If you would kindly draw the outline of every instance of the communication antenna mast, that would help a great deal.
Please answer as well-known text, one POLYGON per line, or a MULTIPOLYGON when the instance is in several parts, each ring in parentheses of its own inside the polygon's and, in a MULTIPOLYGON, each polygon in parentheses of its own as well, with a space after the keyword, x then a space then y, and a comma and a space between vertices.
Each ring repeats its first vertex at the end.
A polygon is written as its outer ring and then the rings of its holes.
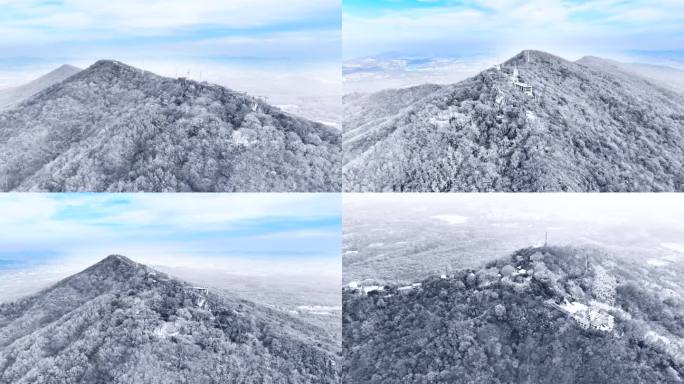
POLYGON ((548 232, 545 232, 545 241, 544 246, 546 247, 548 244, 548 232))
POLYGON ((585 254, 585 274, 587 273, 588 269, 588 254, 585 254))

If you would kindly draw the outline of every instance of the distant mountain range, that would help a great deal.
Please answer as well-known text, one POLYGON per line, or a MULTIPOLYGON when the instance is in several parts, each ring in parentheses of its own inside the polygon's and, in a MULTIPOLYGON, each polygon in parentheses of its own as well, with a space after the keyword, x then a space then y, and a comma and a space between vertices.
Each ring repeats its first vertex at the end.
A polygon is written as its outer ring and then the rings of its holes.
POLYGON ((63 65, 53 71, 43 76, 24 85, 0 91, 0 111, 14 107, 27 99, 43 90, 68 78, 81 71, 81 69, 70 65, 63 65))
POLYGON ((28 383, 213 383, 338 383, 339 346, 321 329, 284 313, 241 299, 218 294, 177 280, 122 256, 110 256, 93 266, 56 284, 33 296, 0 306, 0 383, 28 383))
POLYGON ((675 265, 655 267, 643 262, 613 257, 597 249, 546 246, 522 249, 507 257, 474 269, 463 269, 402 286, 354 286, 343 290, 343 382, 376 384, 383 383, 484 383, 593 384, 681 383, 684 378, 684 286, 681 278, 682 268, 675 265))
POLYGON ((24 99, 13 95, 11 108, 0 113, 0 190, 35 191, 281 191, 339 191, 341 187, 340 175, 341 141, 339 130, 286 113, 256 98, 215 85, 188 80, 166 78, 110 60, 101 60, 84 70, 67 76, 73 71, 67 66, 33 85, 24 87, 26 95, 37 92, 24 99))
POLYGON ((506 62, 456 84, 439 86, 431 85, 385 91, 370 95, 347 95, 344 100, 343 143, 344 150, 343 181, 345 191, 684 191, 684 96, 651 77, 644 77, 644 70, 597 58, 586 58, 574 63, 540 51, 524 51, 506 62))
POLYGON ((654 82, 658 85, 680 93, 684 93, 684 70, 661 65, 657 65, 636 63, 622 63, 617 61, 590 56, 586 56, 579 60, 578 63, 591 66, 606 67, 625 72, 631 73, 635 75, 643 77, 654 82))

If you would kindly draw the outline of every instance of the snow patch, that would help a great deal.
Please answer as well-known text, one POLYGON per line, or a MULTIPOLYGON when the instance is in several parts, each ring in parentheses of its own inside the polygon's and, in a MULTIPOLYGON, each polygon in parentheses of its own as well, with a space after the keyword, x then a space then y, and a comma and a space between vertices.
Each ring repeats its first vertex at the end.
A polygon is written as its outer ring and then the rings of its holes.
POLYGON ((648 259, 647 262, 647 264, 659 267, 662 267, 668 265, 668 262, 662 260, 656 259, 648 259))
POLYGON ((679 253, 684 253, 684 244, 677 243, 665 242, 666 243, 661 243, 660 245, 665 248, 679 253))
POLYGON ((384 291, 384 287, 376 285, 371 285, 373 286, 369 286, 363 287, 363 291, 367 294, 374 291, 384 291))
POLYGON ((668 346, 672 343, 671 342, 668 338, 661 335, 655 332, 655 331, 650 330, 645 333, 644 338, 647 343, 652 344, 662 343, 668 346))
POLYGON ((251 146, 256 143, 255 137, 256 135, 255 131, 249 128, 242 128, 237 130, 233 131, 232 135, 232 139, 235 144, 240 145, 247 147, 251 146))
POLYGON ((304 305, 296 307, 298 312, 304 312, 316 315, 332 315, 336 312, 341 311, 341 307, 333 306, 309 305, 304 305))
POLYGON ((172 322, 164 322, 158 327, 153 331, 154 335, 160 338, 166 338, 176 336, 179 334, 178 328, 176 324, 172 322))
POLYGON ((206 303, 206 299, 202 298, 199 298, 197 302, 197 306, 201 308, 203 308, 205 303, 206 303))
POLYGON ((453 225, 462 224, 466 223, 467 219, 467 217, 459 215, 451 214, 446 214, 442 215, 436 215, 431 217, 448 223, 453 225))
POLYGON ((567 301, 560 305, 560 307, 569 313, 574 314, 581 311, 585 311, 589 308, 584 304, 577 302, 576 301, 571 303, 567 301))

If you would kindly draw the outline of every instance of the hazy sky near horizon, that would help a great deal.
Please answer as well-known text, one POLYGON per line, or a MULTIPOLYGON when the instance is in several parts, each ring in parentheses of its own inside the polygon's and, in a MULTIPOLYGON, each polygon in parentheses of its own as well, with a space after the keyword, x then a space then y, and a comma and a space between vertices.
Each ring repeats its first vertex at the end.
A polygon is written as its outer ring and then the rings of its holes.
MULTIPOLYGON (((495 253, 495 257, 501 257, 520 248, 543 244, 545 232, 551 245, 596 246, 617 252, 623 255, 635 255, 645 258, 651 254, 674 256, 684 262, 684 196, 675 193, 655 194, 621 193, 615 194, 567 193, 508 193, 480 194, 461 193, 429 194, 414 193, 392 194, 367 194, 347 194, 343 196, 343 231, 352 233, 355 225, 361 224, 364 229, 375 224, 393 228, 386 236, 421 239, 430 235, 426 220, 440 222, 454 227, 456 237, 452 239, 445 237, 442 242, 463 241, 456 246, 466 246, 470 240, 475 247, 485 247, 499 250, 506 249, 504 253, 495 253), (488 241, 478 243, 478 229, 483 229, 488 241), (465 232, 467 240, 458 239, 465 232)), ((374 242, 387 242, 380 231, 374 242)), ((477 253, 482 250, 474 247, 473 252, 477 253)))
POLYGON ((573 60, 585 55, 595 55, 619 59, 637 56, 645 60, 649 56, 682 58, 684 54, 684 2, 676 0, 378 0, 343 0, 343 56, 345 60, 394 52, 404 56, 439 57, 465 57, 475 55, 487 55, 503 60, 524 49, 544 50, 573 60))
POLYGON ((323 275, 339 274, 340 256, 341 208, 339 194, 74 194, 6 194, 0 197, 0 269, 23 269, 53 265, 74 269, 84 268, 111 254, 122 254, 144 264, 196 268, 227 269, 234 273, 257 274, 317 273, 323 275))
POLYGON ((64 63, 85 67, 100 59, 115 59, 168 76, 185 76, 207 80, 230 86, 230 80, 259 75, 271 83, 278 82, 279 77, 310 78, 319 83, 339 83, 339 69, 341 38, 341 0, 289 0, 286 7, 279 0, 206 0, 198 1, 176 0, 125 0, 115 1, 93 0, 0 0, 0 88, 21 84, 64 63))

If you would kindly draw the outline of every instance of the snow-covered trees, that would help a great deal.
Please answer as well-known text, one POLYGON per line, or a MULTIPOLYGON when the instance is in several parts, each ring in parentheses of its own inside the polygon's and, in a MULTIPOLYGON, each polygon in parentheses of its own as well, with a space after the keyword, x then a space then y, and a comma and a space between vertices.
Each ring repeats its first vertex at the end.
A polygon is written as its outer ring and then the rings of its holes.
POLYGON ((340 189, 340 138, 337 130, 287 114, 251 97, 210 84, 164 78, 115 62, 101 61, 63 82, 47 89, 14 109, 0 115, 0 179, 5 178, 4 189, 54 191, 335 191, 340 189))
POLYGON ((379 295, 360 295, 351 290, 343 290, 343 381, 358 383, 510 383, 514 382, 555 383, 639 383, 643 382, 678 383, 684 375, 684 364, 681 359, 684 304, 681 294, 684 289, 680 279, 681 267, 674 271, 651 271, 641 262, 619 262, 600 250, 565 247, 524 248, 507 257, 491 262, 477 270, 464 269, 452 271, 448 278, 431 277, 423 281, 420 289, 408 294, 397 294, 398 286, 389 286, 379 295), (603 331, 581 326, 569 315, 558 309, 558 304, 569 297, 590 301, 591 295, 584 296, 583 291, 604 291, 606 281, 611 288, 618 281, 615 307, 601 309, 615 315, 614 329, 603 331), (677 286, 678 295, 664 297, 660 291, 677 286), (491 280, 493 270, 504 272, 497 279, 491 280))
POLYGON ((0 383, 151 383, 338 383, 339 347, 324 330, 283 313, 237 298, 192 290, 185 284, 120 256, 112 256, 81 273, 75 275, 36 295, 13 303, 0 305, 0 383))
POLYGON ((384 91, 371 95, 351 95, 344 98, 343 144, 345 152, 343 169, 344 189, 351 191, 684 191, 684 149, 678 144, 684 140, 684 97, 638 76, 610 67, 569 62, 542 52, 529 52, 529 62, 523 53, 504 63, 501 70, 490 69, 460 83, 446 86, 427 86, 384 91), (518 91, 511 83, 506 71, 514 67, 519 68, 521 79, 534 86, 534 97, 518 91))

